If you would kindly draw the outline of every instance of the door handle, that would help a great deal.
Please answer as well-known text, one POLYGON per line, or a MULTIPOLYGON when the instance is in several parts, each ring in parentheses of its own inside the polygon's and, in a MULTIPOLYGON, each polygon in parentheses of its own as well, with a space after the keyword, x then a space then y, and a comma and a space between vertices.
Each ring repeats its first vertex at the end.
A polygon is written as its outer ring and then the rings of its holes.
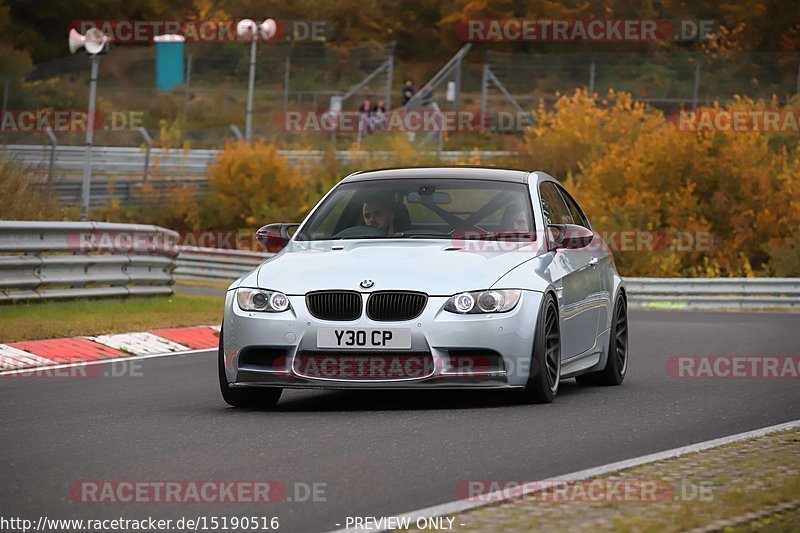
POLYGON ((589 265, 593 268, 594 268, 598 265, 599 261, 600 260, 596 257, 592 257, 589 261, 589 265))

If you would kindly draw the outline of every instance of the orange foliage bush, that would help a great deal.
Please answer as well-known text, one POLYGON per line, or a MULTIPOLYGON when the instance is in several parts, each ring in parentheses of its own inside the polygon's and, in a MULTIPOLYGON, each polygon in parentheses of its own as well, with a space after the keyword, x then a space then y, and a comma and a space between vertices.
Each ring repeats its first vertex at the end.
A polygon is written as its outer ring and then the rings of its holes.
POLYGON ((280 155, 276 146, 262 141, 250 144, 244 142, 230 143, 218 154, 215 162, 209 169, 209 182, 211 194, 203 211, 203 226, 221 229, 250 228, 271 222, 288 222, 299 221, 308 210, 308 183, 297 166, 290 165, 289 161, 280 155))
MULTIPOLYGON (((796 134, 769 134, 756 131, 682 131, 658 111, 631 102, 628 95, 610 93, 607 99, 594 98, 585 91, 577 91, 571 96, 562 96, 552 110, 541 108, 536 112, 537 126, 526 133, 523 149, 536 162, 533 167, 554 172, 582 204, 596 229, 603 231, 640 231, 682 235, 685 240, 709 233, 713 239, 710 247, 690 246, 688 250, 675 249, 622 251, 614 254, 621 274, 629 276, 697 276, 800 275, 800 256, 795 235, 800 217, 800 155, 796 134)), ((727 111, 775 108, 775 104, 738 99, 723 109, 727 111)))

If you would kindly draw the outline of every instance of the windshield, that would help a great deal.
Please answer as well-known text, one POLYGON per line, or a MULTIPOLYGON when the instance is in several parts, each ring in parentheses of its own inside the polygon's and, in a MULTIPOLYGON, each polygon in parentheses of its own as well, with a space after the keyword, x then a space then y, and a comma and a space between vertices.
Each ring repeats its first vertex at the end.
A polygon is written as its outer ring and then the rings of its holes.
POLYGON ((298 236, 298 240, 314 240, 412 238, 533 240, 535 233, 528 190, 524 184, 484 180, 451 179, 398 179, 349 182, 341 185, 323 201, 298 236))

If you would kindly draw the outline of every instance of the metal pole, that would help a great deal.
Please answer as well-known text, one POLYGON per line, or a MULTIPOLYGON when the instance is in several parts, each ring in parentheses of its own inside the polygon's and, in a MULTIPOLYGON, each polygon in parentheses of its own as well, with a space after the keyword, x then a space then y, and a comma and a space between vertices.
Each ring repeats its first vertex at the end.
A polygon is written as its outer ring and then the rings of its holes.
MULTIPOLYGON (((387 111, 391 109, 391 100, 393 80, 394 57, 394 53, 392 52, 387 61, 386 89, 385 104, 387 111)), ((800 85, 800 75, 799 73, 798 82, 800 85)))
POLYGON ((484 130, 486 121, 488 88, 488 73, 490 66, 486 62, 483 66, 483 69, 481 85, 481 107, 480 126, 481 130, 484 130))
POLYGON ((186 77, 184 89, 182 123, 180 135, 180 146, 183 147, 185 139, 188 120, 188 110, 191 76, 192 63, 193 49, 190 49, 187 57, 186 72, 186 77))
MULTIPOLYGON (((0 114, 0 124, 2 124, 2 120, 5 118, 5 114, 7 109, 8 102, 9 88, 9 78, 7 75, 4 80, 4 88, 2 104, 2 114, 0 114)), ((800 74, 799 72, 798 82, 800 85, 800 74)))
POLYGON ((56 154, 57 140, 52 130, 49 126, 45 126, 44 132, 48 137, 50 141, 51 145, 50 156, 48 170, 48 181, 47 179, 48 193, 52 186, 54 175, 54 166, 56 154))
POLYGON ((701 65, 699 59, 696 64, 695 77, 693 95, 693 110, 696 110, 698 106, 699 91, 700 79, 700 75, 701 65))
POLYGON ((283 93, 283 110, 286 111, 288 110, 289 89, 290 78, 291 62, 291 56, 292 48, 290 47, 285 60, 284 82, 283 93))
POLYGON ((247 142, 251 142, 252 130, 253 98, 255 77, 256 56, 257 46, 257 40, 254 38, 251 43, 251 52, 249 72, 249 79, 247 103, 245 138, 247 142))
POLYGON ((142 127, 138 129, 144 140, 146 145, 145 162, 144 167, 143 182, 146 182, 148 179, 150 159, 152 146, 152 140, 146 129, 142 127))
POLYGON ((463 59, 459 58, 455 66, 454 80, 455 82, 455 96, 453 104, 453 109, 457 112, 459 108, 460 102, 461 80, 461 72, 462 60, 463 59))
POLYGON ((96 86, 98 75, 100 55, 91 55, 91 62, 90 90, 89 99, 89 105, 87 125, 86 143, 82 187, 82 192, 81 221, 86 221, 88 216, 91 192, 92 164, 92 150, 94 134, 96 93, 96 86))
POLYGON ((439 111, 439 120, 440 124, 439 125, 437 134, 436 151, 437 159, 441 159, 441 155, 443 142, 443 138, 444 120, 441 111, 439 111))
POLYGON ((594 93, 595 87, 596 61, 596 57, 593 53, 590 65, 589 94, 594 93))

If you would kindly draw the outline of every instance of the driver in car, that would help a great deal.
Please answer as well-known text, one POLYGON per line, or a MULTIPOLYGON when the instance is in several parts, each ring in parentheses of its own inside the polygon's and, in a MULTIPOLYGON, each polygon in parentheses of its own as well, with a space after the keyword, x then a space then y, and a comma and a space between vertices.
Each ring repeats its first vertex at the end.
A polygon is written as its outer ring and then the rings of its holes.
POLYGON ((362 214, 365 225, 380 228, 388 235, 393 235, 396 233, 395 224, 396 212, 393 206, 393 202, 378 196, 373 196, 366 199, 363 205, 362 214))
POLYGON ((500 227, 502 232, 526 232, 530 231, 529 224, 525 208, 522 204, 515 202, 507 207, 503 214, 500 227))

